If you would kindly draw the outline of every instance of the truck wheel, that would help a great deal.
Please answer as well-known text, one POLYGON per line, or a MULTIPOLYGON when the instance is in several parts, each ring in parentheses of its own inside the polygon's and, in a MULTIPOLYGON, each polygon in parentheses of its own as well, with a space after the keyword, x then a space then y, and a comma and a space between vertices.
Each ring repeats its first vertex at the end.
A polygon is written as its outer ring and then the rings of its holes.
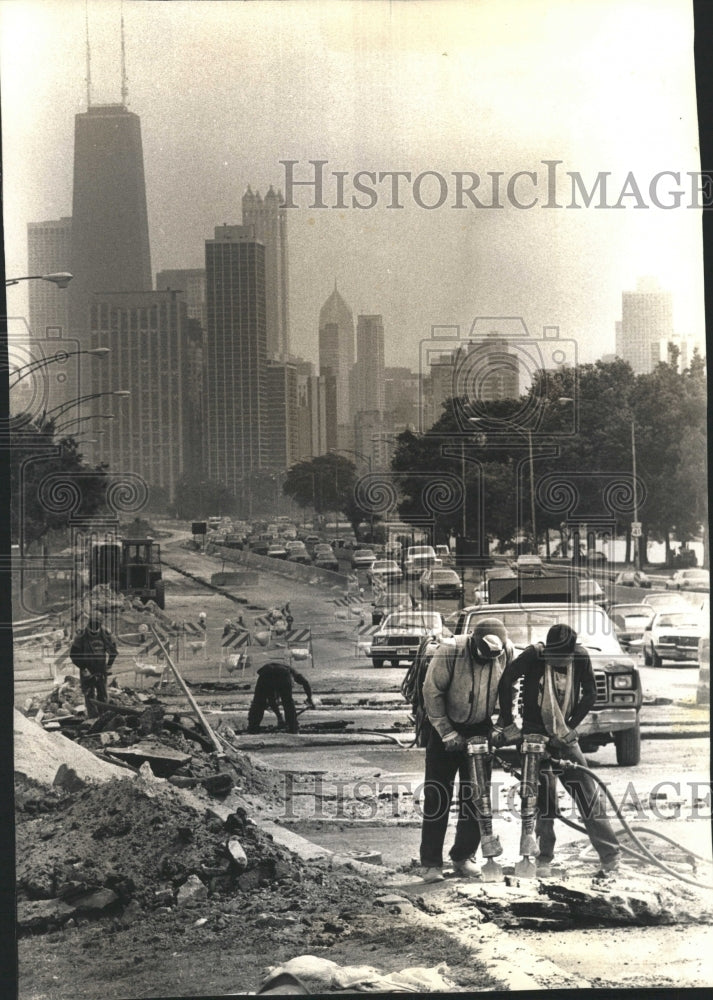
POLYGON ((163 580, 157 580, 155 586, 155 602, 161 611, 165 609, 165 585, 163 580))
POLYGON ((657 653, 654 647, 652 645, 651 652, 651 664, 654 668, 658 668, 662 667, 663 662, 661 657, 657 653))
POLYGON ((383 667, 384 663, 384 659, 382 658, 373 658, 372 663, 373 663, 373 667, 378 668, 379 668, 383 667))
POLYGON ((640 760, 640 727, 638 717, 635 726, 631 729, 615 732, 614 737, 617 764, 621 766, 633 766, 639 764, 640 760))
POLYGON ((651 666, 651 656, 649 652, 645 646, 643 649, 643 658, 645 666, 651 666))
POLYGON ((398 667, 400 663, 401 662, 397 659, 393 659, 393 657, 390 661, 391 666, 394 667, 398 667))

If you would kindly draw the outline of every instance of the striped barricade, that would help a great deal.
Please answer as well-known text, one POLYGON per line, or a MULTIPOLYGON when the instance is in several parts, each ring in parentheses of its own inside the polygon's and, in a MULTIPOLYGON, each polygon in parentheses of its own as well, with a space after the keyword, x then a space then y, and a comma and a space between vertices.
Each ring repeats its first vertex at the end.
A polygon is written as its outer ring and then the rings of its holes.
POLYGON ((204 657, 207 658, 207 634, 205 628, 192 622, 184 621, 182 625, 184 649, 184 654, 187 649, 191 651, 193 658, 202 652, 204 657))
POLYGON ((220 680, 222 673, 222 667, 226 667, 228 673, 232 673, 239 669, 243 673, 248 661, 247 649, 252 645, 252 639, 249 631, 243 628, 225 628, 221 643, 221 658, 218 675, 220 680))
POLYGON ((287 646, 291 662, 296 661, 303 662, 309 660, 314 664, 311 626, 307 625, 294 625, 278 638, 287 646))
POLYGON ((358 627, 354 635, 354 656, 364 655, 368 655, 368 651, 370 651, 372 639, 381 626, 377 625, 367 625, 365 624, 358 627))

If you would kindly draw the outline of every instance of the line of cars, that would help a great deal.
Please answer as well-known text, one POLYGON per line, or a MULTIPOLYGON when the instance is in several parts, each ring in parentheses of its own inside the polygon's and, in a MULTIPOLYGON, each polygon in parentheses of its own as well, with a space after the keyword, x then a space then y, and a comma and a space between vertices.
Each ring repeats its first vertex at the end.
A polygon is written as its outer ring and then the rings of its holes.
POLYGON ((706 623, 708 616, 708 603, 704 592, 689 591, 685 594, 670 589, 648 593, 639 603, 619 603, 611 606, 610 613, 619 641, 623 648, 633 653, 642 653, 644 665, 660 668, 665 660, 679 662, 696 662, 699 658, 699 644, 706 634, 706 623))

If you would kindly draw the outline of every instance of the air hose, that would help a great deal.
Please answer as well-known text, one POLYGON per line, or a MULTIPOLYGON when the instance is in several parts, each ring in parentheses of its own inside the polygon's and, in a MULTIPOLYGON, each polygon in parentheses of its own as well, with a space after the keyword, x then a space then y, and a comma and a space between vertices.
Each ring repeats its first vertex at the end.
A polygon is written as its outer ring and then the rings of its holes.
MULTIPOLYGON (((558 758, 553 758, 554 762, 558 764, 562 769, 579 770, 589 774, 596 783, 602 788, 624 829, 631 839, 640 849, 640 853, 620 844, 621 851, 642 861, 647 861, 678 880, 696 887, 713 890, 713 885, 708 885, 683 876, 659 860, 639 838, 623 816, 617 804, 607 786, 595 773, 583 765, 558 758)), ((570 827, 586 834, 586 828, 567 819, 557 810, 557 817, 570 827)), ((510 765, 496 752, 495 757, 504 769, 519 778, 517 771, 510 765)), ((667 837, 663 837, 688 856, 695 856, 682 845, 667 837)), ((637 830, 659 836, 656 832, 643 827, 636 827, 637 830)))

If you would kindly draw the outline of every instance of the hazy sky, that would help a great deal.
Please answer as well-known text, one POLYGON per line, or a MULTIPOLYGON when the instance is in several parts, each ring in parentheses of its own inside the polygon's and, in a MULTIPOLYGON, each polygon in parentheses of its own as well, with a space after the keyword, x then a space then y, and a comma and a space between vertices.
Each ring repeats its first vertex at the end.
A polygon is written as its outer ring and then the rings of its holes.
MULTIPOLYGON (((700 170, 695 103, 692 6, 683 0, 427 0, 412 2, 315 0, 275 3, 125 1, 124 10, 130 109, 141 115, 153 270, 204 265, 204 243, 217 224, 239 222, 244 188, 285 187, 284 158, 299 161, 295 176, 308 177, 310 160, 328 160, 324 175, 344 170, 347 208, 312 209, 309 190, 296 188, 297 208, 289 213, 292 349, 316 361, 318 312, 336 280, 354 314, 383 313, 387 364, 418 365, 418 342, 429 336, 431 324, 460 324, 466 334, 475 316, 522 316, 533 335, 549 324, 577 342, 580 361, 614 350, 614 322, 621 317, 621 290, 634 288, 638 276, 653 275, 674 294, 675 330, 704 340, 700 213, 690 208, 690 179, 680 208, 668 210, 653 205, 648 186, 656 173, 700 170), (378 205, 365 211, 351 206, 354 173, 438 171, 449 187, 444 205, 430 210, 417 206, 411 184, 402 184, 401 209, 391 208, 391 181, 376 182, 378 205), (607 202, 614 205, 631 170, 646 207, 636 208, 633 195, 619 209, 585 208, 542 209, 548 195, 543 160, 560 160, 556 200, 566 206, 573 200, 567 171, 579 173, 588 190, 601 170, 610 172, 607 202), (454 208, 457 172, 502 173, 500 209, 454 208), (513 193, 522 203, 539 196, 538 206, 519 210, 507 195, 507 182, 516 171, 536 171, 539 183, 520 177, 513 193)), ((0 7, 6 263, 8 277, 27 273, 26 223, 71 214, 74 115, 86 109, 85 0, 4 0, 0 7)), ((88 3, 94 103, 120 101, 119 2, 92 0, 88 3)), ((26 288, 8 289, 8 312, 15 316, 26 310, 26 288)), ((439 193, 438 179, 424 180, 421 200, 433 204, 439 193)), ((674 181, 663 179, 659 199, 669 203, 674 181)), ((325 202, 336 203, 335 181, 325 185, 325 202)))

